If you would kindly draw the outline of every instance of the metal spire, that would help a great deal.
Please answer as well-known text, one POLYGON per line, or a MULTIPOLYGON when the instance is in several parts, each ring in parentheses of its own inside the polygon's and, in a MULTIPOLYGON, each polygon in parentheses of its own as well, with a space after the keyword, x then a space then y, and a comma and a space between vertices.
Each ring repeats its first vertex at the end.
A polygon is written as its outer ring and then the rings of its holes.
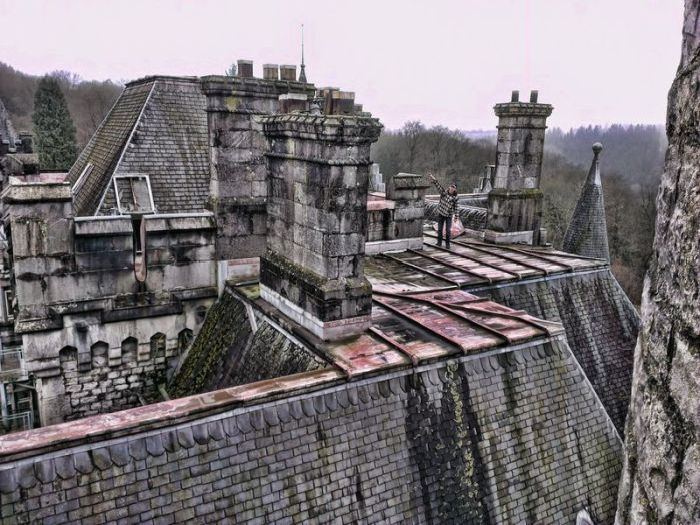
POLYGON ((301 28, 301 62, 299 78, 299 82, 303 82, 306 83, 307 81, 305 70, 304 55, 304 26, 302 23, 301 28))

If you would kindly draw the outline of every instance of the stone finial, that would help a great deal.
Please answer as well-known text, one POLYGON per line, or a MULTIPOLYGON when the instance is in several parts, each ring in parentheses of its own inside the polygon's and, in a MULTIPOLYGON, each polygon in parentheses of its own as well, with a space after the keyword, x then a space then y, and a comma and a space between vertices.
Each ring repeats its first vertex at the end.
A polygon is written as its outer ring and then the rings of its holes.
POLYGON ((511 96, 511 102, 519 102, 519 90, 513 90, 511 96))
POLYGON ((530 103, 538 103, 538 90, 531 90, 530 97, 530 103))
POLYGON ((609 252, 607 231, 599 157, 603 147, 600 143, 594 143, 592 149, 594 154, 589 172, 578 201, 573 215, 564 237, 563 246, 564 251, 584 256, 609 260, 609 252))

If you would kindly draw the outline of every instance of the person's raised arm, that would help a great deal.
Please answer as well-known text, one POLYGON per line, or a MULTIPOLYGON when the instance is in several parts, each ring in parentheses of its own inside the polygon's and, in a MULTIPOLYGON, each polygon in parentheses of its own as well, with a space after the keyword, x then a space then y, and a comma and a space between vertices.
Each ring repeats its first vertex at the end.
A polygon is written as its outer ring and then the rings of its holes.
POLYGON ((436 186, 441 194, 445 193, 445 189, 444 188, 434 176, 431 172, 428 172, 427 174, 432 183, 436 186))

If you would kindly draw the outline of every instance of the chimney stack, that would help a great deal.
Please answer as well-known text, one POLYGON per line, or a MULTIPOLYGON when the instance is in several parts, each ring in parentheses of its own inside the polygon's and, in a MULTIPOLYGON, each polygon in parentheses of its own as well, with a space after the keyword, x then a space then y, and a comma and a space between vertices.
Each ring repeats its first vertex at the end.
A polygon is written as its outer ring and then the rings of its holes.
POLYGON ((538 91, 532 91, 529 102, 519 102, 519 93, 513 90, 512 102, 497 104, 494 109, 499 119, 497 141, 496 171, 488 202, 488 221, 485 236, 486 240, 499 243, 520 243, 537 244, 542 211, 542 193, 540 189, 540 183, 546 126, 546 120, 554 109, 551 105, 538 103, 538 91))
POLYGON ((253 78, 253 62, 249 60, 245 60, 239 59, 237 62, 237 76, 244 78, 253 78))
POLYGON ((381 125, 376 118, 367 117, 301 114, 260 117, 270 147, 266 155, 269 186, 267 205, 268 223, 267 250, 260 262, 260 296, 299 324, 323 340, 337 340, 362 334, 369 326, 371 319, 371 286, 364 275, 363 259, 367 234, 367 208, 371 145, 379 136, 381 125))
POLYGON ((33 153, 33 135, 28 132, 19 132, 19 136, 21 143, 21 148, 23 153, 33 153))
POLYGON ((296 73, 296 65, 280 65, 280 76, 281 80, 290 81, 296 81, 297 78, 296 73))
POLYGON ((263 78, 266 80, 279 80, 279 66, 276 64, 263 64, 263 78))

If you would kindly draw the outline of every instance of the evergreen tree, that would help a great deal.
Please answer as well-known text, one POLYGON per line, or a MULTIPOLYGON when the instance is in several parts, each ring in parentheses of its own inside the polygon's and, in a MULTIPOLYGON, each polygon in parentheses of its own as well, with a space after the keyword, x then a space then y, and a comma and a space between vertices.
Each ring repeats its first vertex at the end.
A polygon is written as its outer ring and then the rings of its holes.
POLYGON ((76 131, 63 94, 57 79, 46 75, 39 82, 35 96, 33 117, 35 143, 38 150, 40 166, 42 169, 59 170, 68 170, 77 158, 76 131))

